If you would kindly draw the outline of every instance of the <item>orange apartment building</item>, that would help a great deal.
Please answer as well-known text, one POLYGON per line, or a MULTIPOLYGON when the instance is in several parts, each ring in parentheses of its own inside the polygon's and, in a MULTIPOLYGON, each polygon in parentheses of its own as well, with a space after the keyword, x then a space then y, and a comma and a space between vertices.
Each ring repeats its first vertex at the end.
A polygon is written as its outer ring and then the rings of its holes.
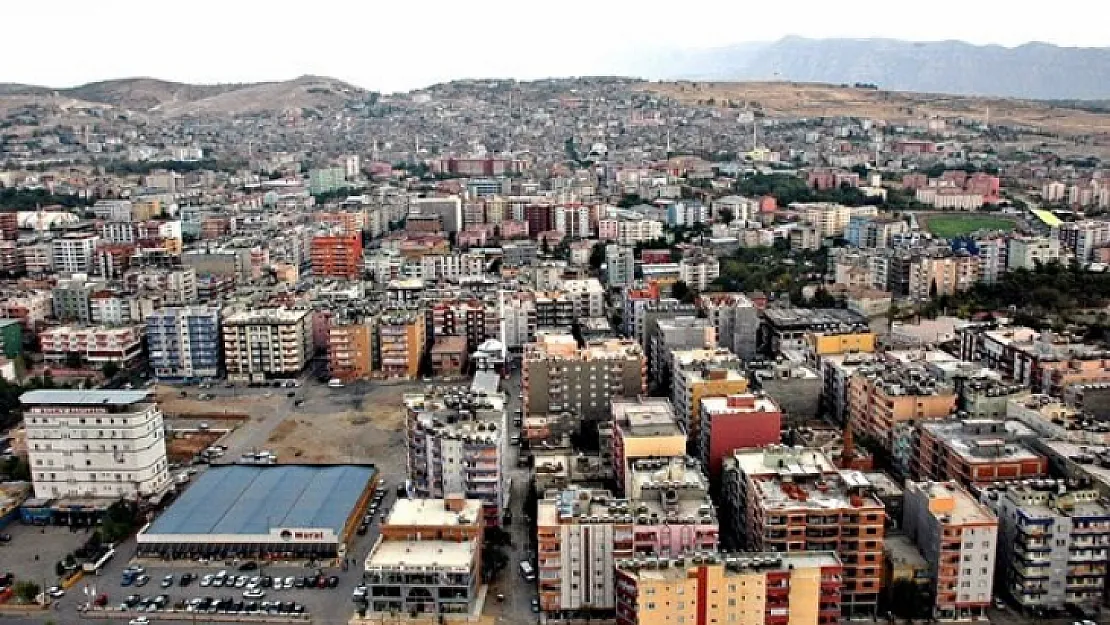
POLYGON ((362 274, 362 247, 361 232, 349 233, 318 234, 313 237, 311 245, 311 261, 313 274, 317 276, 350 279, 357 279, 362 274))
POLYGON ((848 385, 847 420, 856 434, 872 437, 891 453, 896 466, 908 466, 911 452, 913 424, 947 418, 955 410, 957 397, 953 388, 939 380, 922 362, 883 361, 861 365, 850 378, 848 385))
POLYGON ((418 375, 420 362, 425 348, 425 326, 423 314, 408 312, 392 312, 382 316, 379 320, 379 342, 381 357, 381 371, 385 377, 413 379, 418 375))
POLYGON ((672 369, 671 400, 677 418, 684 426, 692 444, 697 445, 701 438, 700 420, 702 398, 719 397, 748 392, 748 378, 744 372, 742 359, 726 348, 672 350, 672 369))
POLYGON ((939 481, 955 480, 967 487, 1005 481, 1044 477, 1048 470, 1047 459, 1026 447, 1019 439, 1031 439, 1037 434, 1022 422, 983 419, 963 419, 965 420, 924 423, 919 426, 916 436, 911 471, 916 478, 939 481))
POLYGON ((985 617, 986 609, 991 605, 999 521, 990 510, 953 482, 917 482, 907 481, 904 493, 903 529, 929 564, 935 600, 933 617, 938 620, 968 620, 985 617))
POLYGON ((740 623, 747 625, 835 625, 841 618, 842 563, 834 552, 795 553, 787 554, 766 552, 726 555, 713 553, 677 558, 623 560, 616 564, 616 625, 675 625, 686 622, 690 625, 740 623))
POLYGON ((374 340, 375 326, 369 322, 361 322, 342 325, 334 325, 329 328, 328 341, 328 359, 330 376, 346 381, 350 381, 370 378, 374 370, 374 340))
POLYGON ((730 513, 733 535, 738 537, 746 550, 784 553, 836 551, 843 565, 842 613, 847 617, 874 615, 881 586, 885 507, 862 472, 839 469, 819 450, 775 445, 760 449, 737 450, 723 465, 723 504, 730 513))

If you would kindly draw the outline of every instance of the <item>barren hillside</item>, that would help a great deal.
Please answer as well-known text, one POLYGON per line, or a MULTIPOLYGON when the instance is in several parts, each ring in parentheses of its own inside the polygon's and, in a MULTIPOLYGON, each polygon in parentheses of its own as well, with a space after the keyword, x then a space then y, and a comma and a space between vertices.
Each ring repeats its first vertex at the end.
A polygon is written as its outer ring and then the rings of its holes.
POLYGON ((642 83, 641 90, 662 94, 690 103, 701 101, 755 103, 769 116, 850 116, 898 121, 928 117, 986 119, 988 110, 991 123, 1023 125, 1065 135, 1085 135, 1110 133, 1110 114, 1100 114, 1038 102, 1012 99, 972 97, 856 89, 829 85, 779 82, 681 82, 642 83))

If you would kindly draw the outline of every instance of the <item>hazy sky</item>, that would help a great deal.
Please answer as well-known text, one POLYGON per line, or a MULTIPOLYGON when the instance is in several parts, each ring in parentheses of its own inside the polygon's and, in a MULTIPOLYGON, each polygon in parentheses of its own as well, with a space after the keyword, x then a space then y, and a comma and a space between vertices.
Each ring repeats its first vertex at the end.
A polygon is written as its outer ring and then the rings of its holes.
POLYGON ((145 0, 59 0, 35 2, 12 0, 0 11, 0 82, 69 86, 102 79, 143 76, 190 82, 238 82, 283 79, 311 73, 343 79, 363 87, 385 91, 409 89, 455 78, 496 76, 522 78, 613 73, 629 66, 626 59, 639 53, 680 48, 707 48, 752 41, 770 41, 789 34, 810 37, 887 37, 921 41, 952 39, 1012 46, 1034 40, 1072 46, 1110 46, 1105 20, 1091 19, 1105 0, 1055 0, 1050 7, 1056 18, 1046 19, 1044 4, 1031 11, 1001 0, 858 0, 835 2, 828 0, 689 0, 677 1, 573 0, 422 0, 311 0, 305 1, 201 0, 179 3, 145 0))

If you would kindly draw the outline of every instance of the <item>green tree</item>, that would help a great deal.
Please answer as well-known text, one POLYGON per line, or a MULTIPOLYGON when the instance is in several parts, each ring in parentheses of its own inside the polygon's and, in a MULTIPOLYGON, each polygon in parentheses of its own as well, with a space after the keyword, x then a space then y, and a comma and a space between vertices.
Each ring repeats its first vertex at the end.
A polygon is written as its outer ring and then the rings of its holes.
POLYGON ((101 370, 106 379, 111 379, 115 377, 120 371, 119 365, 113 362, 106 362, 103 366, 101 370))
POLYGON ((69 352, 66 354, 65 361, 66 367, 70 369, 79 369, 83 364, 83 359, 80 353, 74 352, 69 352))
POLYGON ((41 587, 33 581, 25 580, 14 583, 13 593, 22 603, 33 603, 40 593, 41 587))
POLYGON ((730 208, 724 207, 719 212, 719 221, 725 224, 729 224, 733 221, 735 216, 733 210, 730 208))
POLYGON ((694 293, 684 281, 680 280, 674 283, 671 290, 672 297, 685 303, 691 303, 694 298, 694 293))
POLYGON ((605 244, 599 242, 592 247, 589 259, 589 265, 593 271, 599 271, 602 265, 605 261, 605 244))

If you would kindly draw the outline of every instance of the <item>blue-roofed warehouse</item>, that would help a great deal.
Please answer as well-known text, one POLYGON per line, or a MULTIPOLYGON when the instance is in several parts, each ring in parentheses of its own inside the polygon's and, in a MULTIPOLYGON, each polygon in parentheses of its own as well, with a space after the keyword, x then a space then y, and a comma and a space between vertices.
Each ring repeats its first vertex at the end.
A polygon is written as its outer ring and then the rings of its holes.
POLYGON ((377 471, 371 466, 267 465, 263 466, 230 465, 211 467, 155 520, 139 532, 138 551, 142 555, 178 558, 217 557, 244 557, 270 559, 328 558, 337 556, 356 528, 379 481, 377 471))

